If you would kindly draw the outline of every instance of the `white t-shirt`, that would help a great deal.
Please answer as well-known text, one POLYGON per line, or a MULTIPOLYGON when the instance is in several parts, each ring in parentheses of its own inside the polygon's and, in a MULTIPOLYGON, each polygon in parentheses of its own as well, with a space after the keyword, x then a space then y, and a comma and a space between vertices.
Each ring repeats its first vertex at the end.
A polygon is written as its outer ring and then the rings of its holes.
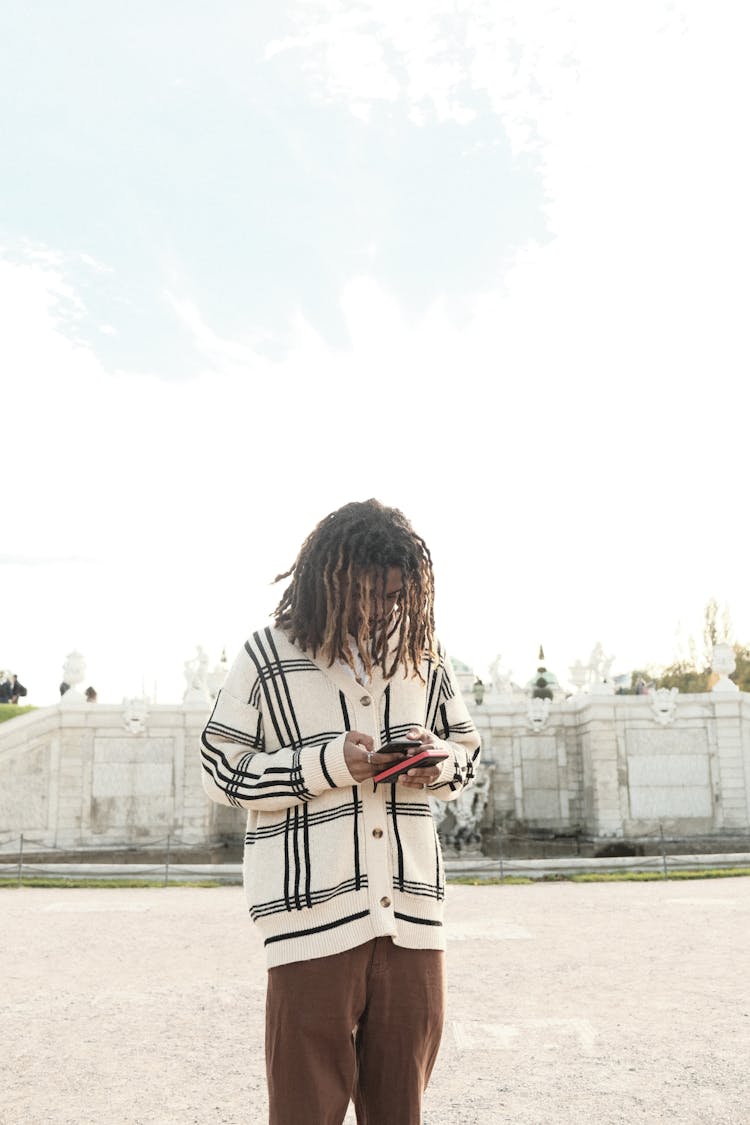
POLYGON ((364 686, 368 686, 371 681, 371 677, 366 676, 364 664, 354 636, 349 633, 348 640, 354 664, 354 671, 349 664, 342 660, 338 661, 339 665, 345 669, 360 683, 364 686))

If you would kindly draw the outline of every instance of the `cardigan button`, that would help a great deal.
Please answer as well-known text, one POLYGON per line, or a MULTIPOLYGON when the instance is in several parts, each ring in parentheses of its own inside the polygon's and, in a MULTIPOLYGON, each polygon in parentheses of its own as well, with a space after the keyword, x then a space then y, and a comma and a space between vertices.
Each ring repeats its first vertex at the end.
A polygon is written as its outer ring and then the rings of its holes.
POLYGON ((363 696, 360 700, 361 705, 366 706, 371 705, 372 699, 368 696, 363 696))
POLYGON ((379 839, 383 836, 383 832, 381 828, 375 828, 372 832, 373 837, 379 839))
POLYGON ((380 899, 380 905, 385 908, 389 907, 391 904, 391 899, 385 896, 380 899))

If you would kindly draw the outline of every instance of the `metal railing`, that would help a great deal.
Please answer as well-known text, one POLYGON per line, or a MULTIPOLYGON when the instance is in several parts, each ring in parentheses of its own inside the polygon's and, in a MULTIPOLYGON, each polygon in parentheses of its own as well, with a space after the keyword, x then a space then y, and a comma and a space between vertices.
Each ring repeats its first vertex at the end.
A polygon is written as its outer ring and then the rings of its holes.
POLYGON ((601 837, 591 837, 581 833, 562 836, 507 833, 497 826, 490 838, 493 853, 491 857, 458 848, 446 864, 452 873, 504 880, 513 877, 564 878, 577 874, 659 873, 664 880, 690 870, 743 868, 750 871, 750 832, 735 832, 726 835, 725 841, 736 846, 733 851, 716 851, 722 844, 722 837, 701 836, 694 839, 667 836, 661 823, 658 834, 628 838, 615 838, 605 844, 601 837), (611 854, 601 854, 606 847, 611 854), (691 841, 697 846, 690 850, 691 841))
POLYGON ((242 863, 181 863, 178 848, 204 852, 212 849, 200 847, 194 839, 184 839, 172 833, 150 840, 147 847, 136 847, 130 840, 113 841, 84 848, 58 847, 22 834, 0 844, 0 856, 9 856, 7 863, 0 860, 0 880, 6 884, 12 881, 19 886, 51 878, 56 880, 79 879, 113 882, 131 880, 151 884, 159 881, 163 886, 190 881, 233 883, 241 882, 242 863), (79 859, 46 859, 42 861, 27 858, 28 854, 70 856, 74 854, 78 857, 85 853, 102 858, 89 862, 79 859), (129 855, 141 853, 145 862, 134 862, 117 858, 118 850, 129 855), (161 858, 148 863, 154 852, 161 852, 161 858))
MULTIPOLYGON (((750 834, 735 833, 726 841, 745 845, 739 850, 724 852, 700 850, 693 853, 685 849, 686 837, 668 838, 661 824, 658 835, 611 841, 618 851, 626 849, 632 854, 602 855, 582 855, 582 848, 602 844, 601 838, 596 840, 578 836, 534 838, 495 830, 492 839, 494 856, 483 855, 476 846, 457 850, 446 848, 445 868, 447 877, 472 877, 503 882, 513 878, 562 879, 577 875, 634 873, 660 875, 665 880, 689 871, 712 869, 750 869, 750 834), (521 858, 511 853, 546 845, 554 847, 555 854, 521 858)), ((0 882, 31 885, 49 879, 62 882, 71 879, 115 883, 125 881, 168 886, 186 882, 241 883, 242 862, 184 862, 191 855, 212 853, 218 849, 169 832, 162 837, 149 840, 147 845, 134 846, 132 840, 111 841, 85 847, 63 848, 23 834, 0 841, 0 882), (61 859, 47 858, 58 854, 61 859)), ((720 847, 722 837, 701 837, 700 842, 720 847)), ((236 848, 240 852, 242 837, 237 837, 236 848)))

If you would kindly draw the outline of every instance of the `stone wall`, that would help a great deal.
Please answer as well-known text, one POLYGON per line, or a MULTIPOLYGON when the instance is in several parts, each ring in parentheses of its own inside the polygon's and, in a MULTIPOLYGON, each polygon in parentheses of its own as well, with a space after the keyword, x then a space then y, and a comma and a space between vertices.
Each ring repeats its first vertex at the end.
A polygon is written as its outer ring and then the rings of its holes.
POLYGON ((177 847, 202 847, 242 831, 243 813, 214 804, 205 797, 200 780, 199 737, 207 716, 206 706, 161 705, 148 708, 143 731, 128 730, 126 708, 96 704, 66 705, 61 703, 0 725, 0 844, 14 846, 22 833, 27 848, 72 850, 153 847, 163 844, 169 834, 177 847))
POLYGON ((750 832, 750 696, 740 692, 677 696, 671 700, 670 713, 656 709, 653 696, 581 695, 550 705, 544 725, 532 730, 527 700, 489 701, 470 707, 483 738, 485 767, 493 769, 492 787, 482 822, 485 835, 498 826, 510 834, 574 833, 593 839, 632 839, 660 835, 683 840, 747 836, 750 832))
MULTIPOLYGON (((664 836, 721 851, 722 841, 750 836, 750 694, 729 692, 675 697, 666 710, 658 711, 651 696, 579 695, 550 705, 546 715, 531 717, 526 698, 468 703, 484 742, 481 784, 454 806, 436 807, 441 833, 450 844, 479 844, 491 851, 493 838, 577 837, 601 842, 664 836)), ((122 706, 59 704, 0 724, 0 848, 13 849, 22 833, 28 850, 99 850, 161 847, 169 834, 174 848, 210 848, 221 841, 241 841, 245 812, 211 803, 205 795, 200 781, 199 736, 208 711, 204 705, 151 705, 139 730, 122 706)))

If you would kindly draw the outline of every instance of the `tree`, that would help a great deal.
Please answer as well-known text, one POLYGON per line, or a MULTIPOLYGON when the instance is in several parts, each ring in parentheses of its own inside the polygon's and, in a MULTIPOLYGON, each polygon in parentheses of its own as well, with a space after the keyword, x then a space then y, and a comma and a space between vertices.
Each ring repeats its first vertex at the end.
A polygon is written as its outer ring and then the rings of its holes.
POLYGON ((750 647, 741 645, 732 641, 733 630, 729 611, 726 605, 720 617, 718 604, 715 598, 710 598, 705 607, 704 612, 702 660, 697 657, 697 647, 693 639, 689 640, 690 657, 678 660, 665 668, 655 680, 655 687, 677 688, 681 693, 700 693, 709 691, 718 677, 711 669, 714 646, 720 643, 731 644, 735 654, 737 666, 731 678, 741 690, 750 691, 750 647))
POLYGON ((735 643, 734 649, 737 666, 735 672, 731 677, 741 690, 750 692, 750 646, 743 646, 735 643))
POLYGON ((686 661, 677 661, 671 665, 667 666, 654 683, 657 688, 669 688, 676 687, 682 693, 702 693, 709 690, 709 680, 711 673, 710 669, 697 669, 686 661))

